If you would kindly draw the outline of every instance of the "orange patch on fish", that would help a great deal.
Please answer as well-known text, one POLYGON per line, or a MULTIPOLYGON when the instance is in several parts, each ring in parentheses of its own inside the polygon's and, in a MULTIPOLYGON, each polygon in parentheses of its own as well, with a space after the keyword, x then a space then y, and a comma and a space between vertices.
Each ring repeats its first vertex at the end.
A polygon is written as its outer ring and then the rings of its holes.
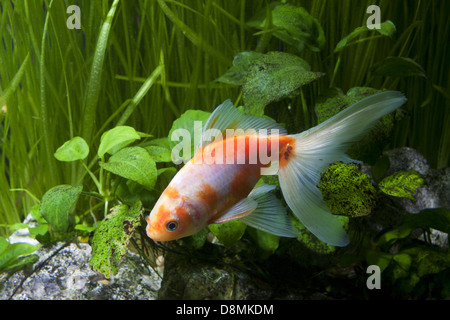
POLYGON ((186 215, 188 214, 187 210, 181 207, 177 206, 175 209, 175 212, 180 216, 186 215))
POLYGON ((259 173, 259 168, 255 166, 251 167, 247 166, 236 173, 233 178, 231 182, 230 187, 232 195, 239 199, 247 196, 254 186, 250 182, 250 176, 255 174, 255 168, 259 173))
POLYGON ((289 137, 280 137, 280 149, 279 168, 284 168, 290 160, 292 156, 293 151, 295 147, 295 140, 289 137))
POLYGON ((212 186, 208 184, 204 184, 203 188, 199 191, 197 193, 198 198, 204 203, 210 206, 213 206, 218 200, 217 192, 216 191, 212 186))
POLYGON ((148 226, 147 227, 147 234, 148 234, 150 230, 164 230, 165 226, 165 217, 167 217, 170 215, 170 211, 166 209, 164 205, 161 205, 159 209, 156 213, 157 219, 154 219, 152 224, 150 224, 150 218, 147 219, 148 226), (154 222, 157 221, 157 223, 154 222))
POLYGON ((180 196, 178 190, 176 188, 172 187, 168 186, 164 192, 164 193, 167 197, 171 199, 175 199, 179 197, 180 196))

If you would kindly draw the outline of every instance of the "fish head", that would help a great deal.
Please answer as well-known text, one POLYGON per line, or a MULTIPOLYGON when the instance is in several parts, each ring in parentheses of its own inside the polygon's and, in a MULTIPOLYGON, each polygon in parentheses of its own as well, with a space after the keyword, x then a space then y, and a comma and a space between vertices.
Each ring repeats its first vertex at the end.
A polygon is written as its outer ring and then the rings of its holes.
POLYGON ((155 205, 149 216, 147 218, 147 229, 146 227, 147 236, 156 241, 169 241, 174 240, 191 235, 199 231, 205 226, 194 218, 199 215, 197 209, 187 201, 181 198, 177 199, 171 199, 164 194, 163 194, 155 205))

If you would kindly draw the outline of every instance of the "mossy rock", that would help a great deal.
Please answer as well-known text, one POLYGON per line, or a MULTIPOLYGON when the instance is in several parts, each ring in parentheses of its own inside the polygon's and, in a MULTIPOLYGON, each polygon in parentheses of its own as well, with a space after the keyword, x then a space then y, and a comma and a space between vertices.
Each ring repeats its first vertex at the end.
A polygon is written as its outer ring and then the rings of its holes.
POLYGON ((366 174, 361 172, 359 164, 345 164, 341 162, 337 162, 330 165, 321 175, 321 180, 318 186, 322 193, 324 200, 333 214, 351 217, 356 217, 368 215, 377 204, 377 190, 372 184, 371 179, 366 174))

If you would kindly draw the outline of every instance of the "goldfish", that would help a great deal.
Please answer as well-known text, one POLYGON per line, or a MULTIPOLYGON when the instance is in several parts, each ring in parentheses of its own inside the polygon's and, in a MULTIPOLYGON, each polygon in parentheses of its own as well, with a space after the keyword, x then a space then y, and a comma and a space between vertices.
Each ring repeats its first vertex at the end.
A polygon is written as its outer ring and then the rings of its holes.
POLYGON ((211 224, 223 223, 234 219, 238 219, 251 227, 279 236, 293 238, 298 237, 298 231, 281 200, 272 192, 276 187, 259 182, 265 170, 277 175, 281 192, 287 205, 298 220, 313 234, 322 241, 334 246, 345 246, 349 244, 349 238, 339 219, 329 211, 317 186, 320 180, 320 173, 331 163, 338 161, 346 163, 357 162, 345 154, 346 150, 363 136, 381 117, 394 111, 406 102, 404 95, 396 91, 385 91, 360 100, 319 125, 297 134, 288 134, 284 128, 268 117, 259 117, 242 114, 228 99, 214 110, 205 124, 199 146, 194 155, 176 174, 158 199, 146 220, 147 224, 146 230, 148 237, 156 241, 169 241, 179 239, 196 233, 211 224), (233 132, 224 138, 214 138, 210 132, 212 128, 220 133, 233 132))

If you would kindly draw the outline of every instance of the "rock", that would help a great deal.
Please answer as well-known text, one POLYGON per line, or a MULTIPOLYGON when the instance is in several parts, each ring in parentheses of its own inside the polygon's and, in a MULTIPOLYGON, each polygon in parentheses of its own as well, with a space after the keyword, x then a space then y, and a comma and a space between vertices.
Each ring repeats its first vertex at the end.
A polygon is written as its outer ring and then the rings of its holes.
POLYGON ((408 213, 417 213, 425 209, 438 208, 443 207, 450 208, 450 168, 432 169, 425 158, 417 150, 410 148, 405 147, 384 152, 390 159, 390 167, 386 175, 390 175, 396 172, 401 171, 415 170, 421 174, 426 182, 426 186, 420 187, 414 196, 416 200, 415 202, 405 198, 395 198, 394 200, 405 209, 408 213))
POLYGON ((185 260, 185 257, 176 254, 168 253, 165 258, 164 278, 158 295, 158 299, 176 299, 199 300, 254 300, 269 299, 272 293, 273 293, 269 285, 252 276, 244 271, 228 265, 226 266, 209 263, 185 260))
POLYGON ((30 269, 14 273, 10 277, 7 273, 0 274, 0 299, 25 300, 93 300, 97 299, 110 300, 134 299, 139 300, 155 300, 162 280, 151 268, 146 265, 140 256, 130 252, 123 258, 118 274, 107 280, 104 276, 93 271, 89 264, 91 253, 91 246, 85 243, 75 244, 58 243, 52 246, 39 249, 36 253, 39 257, 38 262, 30 269))

